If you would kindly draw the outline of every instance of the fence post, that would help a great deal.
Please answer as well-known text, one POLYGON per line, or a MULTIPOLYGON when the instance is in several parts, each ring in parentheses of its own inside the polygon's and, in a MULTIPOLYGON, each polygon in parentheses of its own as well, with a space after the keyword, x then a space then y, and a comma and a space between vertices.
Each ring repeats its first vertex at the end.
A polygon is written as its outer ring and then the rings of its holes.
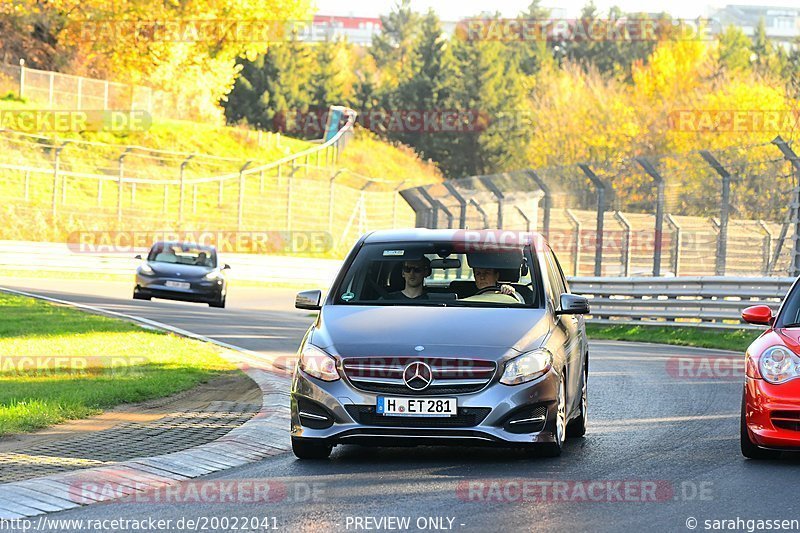
POLYGON ((760 219, 756 222, 765 234, 763 245, 763 263, 762 272, 764 276, 770 276, 770 259, 772 247, 773 234, 772 233, 763 220, 760 219))
POLYGON ((190 154, 180 165, 179 182, 179 224, 183 224, 184 218, 184 206, 185 184, 185 169, 190 161, 194 156, 194 154, 190 154))
POLYGON ((717 245, 717 253, 715 273, 718 276, 724 276, 726 268, 728 222, 730 207, 729 203, 730 199, 730 185, 731 175, 708 150, 700 150, 700 155, 722 178, 722 201, 720 214, 719 231, 717 245))
POLYGON ((671 214, 667 214, 665 217, 666 222, 673 228, 673 238, 674 242, 672 244, 673 252, 672 267, 674 276, 678 277, 679 273, 681 251, 682 229, 679 223, 675 220, 671 214))
POLYGON ((470 199, 469 203, 474 206, 479 213, 482 217, 483 221, 483 229, 487 229, 489 227, 488 218, 487 214, 482 208, 474 199, 470 199))
POLYGON ((603 230, 604 220, 604 214, 606 207, 606 195, 607 185, 585 164, 579 164, 578 166, 595 186, 597 190, 597 214, 595 248, 595 254, 594 275, 600 277, 602 274, 603 230))
POLYGON ((164 186, 163 203, 162 213, 167 213, 168 211, 168 196, 169 186, 165 184, 164 186))
POLYGON ((292 175, 288 177, 287 182, 287 209, 286 213, 287 225, 287 231, 291 231, 292 223, 291 225, 292 213, 292 206, 293 186, 293 182, 294 168, 292 174, 292 175))
POLYGON ((573 266, 573 276, 579 276, 580 259, 581 222, 570 209, 566 209, 565 212, 573 226, 575 238, 574 241, 573 266))
POLYGON ((19 61, 20 68, 19 85, 19 98, 22 99, 24 98, 25 78, 25 61, 22 57, 19 61))
MULTIPOLYGON (((53 188, 52 195, 52 217, 55 225, 55 219, 57 215, 57 210, 58 188, 60 172, 60 156, 61 152, 71 141, 64 141, 61 145, 56 148, 54 158, 53 188)), ((54 145, 58 143, 58 139, 54 137, 54 145)))
POLYGON ((440 204, 434 199, 432 197, 424 187, 425 186, 420 186, 416 188, 427 203, 428 202, 432 209, 432 221, 430 226, 433 230, 439 227, 439 208, 440 204))
POLYGON ((530 232, 531 228, 531 222, 522 209, 515 205, 515 208, 521 216, 525 222, 526 226, 526 232, 530 232))
POLYGON ((551 193, 550 189, 541 178, 536 171, 532 169, 529 169, 525 171, 532 178, 543 193, 543 199, 542 203, 543 211, 543 222, 542 233, 546 239, 549 239, 550 225, 550 217, 552 201, 551 193))
POLYGON ((630 223, 618 209, 614 215, 615 220, 622 226, 624 232, 624 236, 621 253, 622 276, 627 278, 630 274, 631 252, 630 250, 631 230, 632 228, 630 223))
MULTIPOLYGON (((792 239, 793 243, 789 273, 791 277, 797 277, 800 273, 800 187, 794 188, 794 196, 792 200, 793 209, 790 209, 791 217, 791 223, 793 227, 793 235, 792 239)), ((781 137, 779 135, 771 142, 779 148, 786 160, 790 162, 794 169, 799 183, 800 183, 800 159, 797 155, 781 137)), ((777 263, 777 253, 775 257, 777 263)))
POLYGON ((118 191, 117 214, 118 229, 121 229, 123 208, 123 193, 124 187, 123 183, 124 175, 124 157, 131 151, 132 147, 127 147, 125 151, 118 157, 118 191))
POLYGON ((245 176, 244 171, 254 162, 251 160, 245 163, 239 170, 239 192, 237 212, 237 227, 238 231, 241 231, 243 222, 243 208, 245 188, 245 176))
POLYGON ((634 159, 656 183, 657 190, 656 205, 654 243, 653 276, 657 277, 661 275, 661 264, 663 240, 663 224, 665 197, 665 181, 650 162, 645 157, 640 157, 634 159))
POLYGON ((503 229, 503 218, 504 196, 497 186, 493 182, 489 176, 480 177, 480 180, 494 195, 497 199, 497 229, 503 229))
POLYGON ((448 191, 456 200, 460 204, 459 227, 461 229, 466 229, 467 207, 467 202, 464 197, 460 194, 452 183, 446 180, 443 184, 448 191))

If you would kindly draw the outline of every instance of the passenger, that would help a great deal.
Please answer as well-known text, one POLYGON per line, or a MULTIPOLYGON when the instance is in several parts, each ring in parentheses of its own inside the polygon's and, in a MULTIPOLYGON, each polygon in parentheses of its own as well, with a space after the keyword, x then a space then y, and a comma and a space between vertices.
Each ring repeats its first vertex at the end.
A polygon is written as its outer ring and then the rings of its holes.
POLYGON ((497 293, 513 296, 516 291, 511 285, 505 284, 499 285, 500 271, 492 268, 477 268, 477 267, 473 269, 473 274, 476 286, 478 291, 492 287, 498 287, 497 293))
POLYGON ((426 256, 418 260, 408 261, 404 261, 403 266, 402 275, 405 282, 405 288, 401 291, 390 293, 380 299, 384 300, 405 300, 428 299, 428 295, 425 291, 424 283, 424 279, 432 273, 430 261, 426 256))

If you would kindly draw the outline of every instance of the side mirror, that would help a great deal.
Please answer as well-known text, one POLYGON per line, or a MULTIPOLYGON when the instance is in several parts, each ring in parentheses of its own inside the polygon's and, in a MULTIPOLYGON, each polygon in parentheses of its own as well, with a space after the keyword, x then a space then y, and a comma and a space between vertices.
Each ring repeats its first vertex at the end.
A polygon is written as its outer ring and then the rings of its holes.
POLYGON ((297 294, 295 302, 295 306, 297 309, 316 310, 321 310, 321 300, 322 294, 320 290, 310 290, 308 291, 304 291, 297 294))
POLYGON ((226 263, 225 265, 224 263, 223 270, 226 270, 231 269, 230 265, 226 263))
POLYGON ((757 305, 746 308, 742 311, 741 316, 744 321, 751 324, 760 325, 771 325, 774 319, 773 317, 771 308, 765 305, 757 305))
POLYGON ((136 255, 134 258, 138 260, 142 260, 142 256, 140 255, 136 255))
POLYGON ((561 294, 560 301, 560 309, 556 311, 556 315, 567 315, 565 314, 575 315, 590 314, 589 302, 587 298, 572 294, 561 294))

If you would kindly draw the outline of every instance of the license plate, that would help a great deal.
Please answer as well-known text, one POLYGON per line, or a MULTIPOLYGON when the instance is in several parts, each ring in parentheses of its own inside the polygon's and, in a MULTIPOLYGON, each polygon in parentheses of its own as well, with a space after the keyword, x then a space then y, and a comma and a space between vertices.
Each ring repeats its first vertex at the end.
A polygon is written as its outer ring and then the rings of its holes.
POLYGON ((190 287, 190 283, 186 282, 166 281, 165 285, 172 288, 189 289, 190 287))
POLYGON ((396 416, 415 416, 444 417, 457 415, 457 398, 411 398, 377 397, 376 412, 378 414, 396 416))

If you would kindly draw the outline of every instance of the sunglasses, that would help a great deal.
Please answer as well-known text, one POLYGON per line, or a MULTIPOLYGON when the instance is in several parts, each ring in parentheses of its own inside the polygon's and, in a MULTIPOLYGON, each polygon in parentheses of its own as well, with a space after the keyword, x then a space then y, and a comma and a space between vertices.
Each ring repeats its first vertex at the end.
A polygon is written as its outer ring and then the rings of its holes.
POLYGON ((404 266, 403 268, 403 272, 407 273, 411 273, 412 271, 415 273, 423 273, 427 271, 428 270, 424 267, 416 267, 404 266))

